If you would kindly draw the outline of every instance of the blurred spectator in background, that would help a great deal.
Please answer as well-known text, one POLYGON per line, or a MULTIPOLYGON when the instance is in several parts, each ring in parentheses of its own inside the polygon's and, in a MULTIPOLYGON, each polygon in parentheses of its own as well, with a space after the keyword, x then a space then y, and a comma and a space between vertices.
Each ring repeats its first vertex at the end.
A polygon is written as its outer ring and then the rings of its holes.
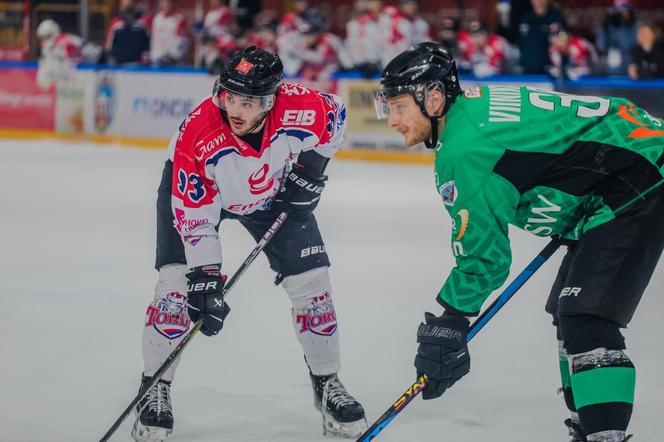
POLYGON ((381 25, 386 33, 384 44, 385 48, 382 52, 381 57, 381 61, 383 65, 387 64, 389 61, 408 48, 418 43, 431 40, 429 33, 429 24, 418 16, 418 0, 401 0, 399 9, 392 6, 388 6, 384 8, 381 20, 383 21, 381 25))
POLYGON ((212 36, 204 33, 202 37, 199 55, 200 59, 198 64, 205 69, 211 74, 218 75, 225 65, 240 48, 234 37, 228 35, 212 36))
POLYGON ((204 20, 203 29, 204 34, 212 37, 236 35, 237 31, 237 25, 235 21, 235 17, 232 11, 227 5, 227 0, 210 0, 210 9, 205 16, 204 20))
POLYGON ((331 78, 333 73, 337 71, 340 67, 339 54, 342 49, 343 43, 339 37, 328 32, 324 32, 325 26, 325 21, 322 15, 317 11, 313 11, 305 15, 305 20, 301 23, 299 31, 302 35, 302 44, 298 51, 299 56, 301 63, 299 70, 293 73, 304 80, 326 80, 331 78))
POLYGON ((357 0, 355 3, 355 11, 358 15, 347 23, 346 30, 347 36, 346 43, 346 47, 349 53, 352 67, 362 72, 364 76, 370 77, 377 73, 381 66, 381 53, 385 45, 386 36, 384 26, 386 20, 383 16, 383 5, 381 0, 357 0))
POLYGON ((498 0, 496 7, 496 13, 498 21, 497 26, 496 33, 506 38, 509 43, 516 45, 519 41, 519 26, 524 16, 532 11, 531 0, 498 0))
POLYGON ((82 40, 78 36, 71 34, 62 32, 59 25, 53 19, 46 19, 39 24, 36 30, 36 35, 39 41, 40 54, 39 63, 37 74, 37 85, 42 88, 46 89, 56 82, 67 79, 74 72, 76 65, 81 59, 82 40))
POLYGON ((554 78, 577 80, 581 77, 592 73, 593 66, 596 65, 597 57, 594 49, 590 42, 580 37, 571 35, 564 30, 560 30, 552 35, 552 42, 549 49, 550 63, 551 61, 550 73, 554 78))
POLYGON ((294 32, 298 31, 298 27, 302 24, 304 14, 310 9, 310 4, 308 0, 295 0, 293 3, 293 10, 283 15, 278 24, 278 31, 279 35, 285 34, 289 32, 294 32))
POLYGON ((550 42, 549 40, 551 33, 554 33, 561 29, 565 28, 562 13, 556 8, 551 5, 549 0, 531 0, 532 8, 532 12, 525 14, 519 25, 519 36, 520 64, 525 74, 545 74, 549 61, 549 55, 548 51, 550 42))
POLYGON ((637 44, 636 40, 637 26, 634 11, 630 0, 614 0, 614 6, 607 14, 604 19, 602 27, 598 30, 596 41, 597 47, 603 56, 605 56, 606 73, 613 75, 626 75, 628 67, 631 62, 632 55, 637 44))
POLYGON ((236 16, 236 21, 240 29, 240 34, 243 34, 254 26, 254 19, 262 10, 261 0, 232 0, 231 4, 236 16))
POLYGON ((182 61, 187 52, 188 46, 188 42, 186 36, 186 23, 183 15, 175 10, 174 4, 174 0, 159 0, 159 11, 155 16, 152 25, 150 55, 150 59, 153 64, 164 66, 174 65, 182 61))
POLYGON ((244 37, 242 45, 243 47, 256 46, 261 49, 274 53, 278 53, 277 36, 278 20, 269 17, 267 17, 259 22, 257 29, 248 32, 244 37))
POLYGON ((460 31, 460 27, 458 19, 451 17, 444 17, 441 22, 438 34, 438 39, 443 46, 452 54, 454 58, 458 60, 460 57, 458 35, 460 31))
POLYGON ((405 20, 409 23, 410 27, 412 45, 423 42, 432 40, 430 27, 426 20, 422 19, 419 13, 419 0, 401 0, 400 7, 400 11, 405 20))
POLYGON ((150 25, 150 21, 139 7, 135 4, 133 0, 121 0, 119 7, 119 16, 112 20, 107 33, 104 46, 109 64, 120 64, 149 63, 150 39, 149 33, 150 25))
POLYGON ((658 35, 657 30, 653 24, 643 24, 638 27, 637 36, 638 45, 634 52, 633 62, 629 67, 629 76, 633 79, 661 78, 664 77, 664 41, 658 35))
POLYGON ((493 33, 489 33, 485 25, 477 20, 472 20, 468 26, 468 31, 463 31, 459 32, 459 66, 461 70, 465 70, 470 72, 477 77, 484 77, 494 75, 501 73, 506 56, 507 50, 507 43, 505 39, 493 33))

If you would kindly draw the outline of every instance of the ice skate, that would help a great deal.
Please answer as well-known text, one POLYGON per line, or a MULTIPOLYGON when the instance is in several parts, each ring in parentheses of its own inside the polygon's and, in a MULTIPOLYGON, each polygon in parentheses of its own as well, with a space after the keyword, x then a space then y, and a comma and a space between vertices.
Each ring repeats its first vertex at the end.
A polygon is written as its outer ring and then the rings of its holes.
POLYGON ((568 429, 569 435, 569 442, 587 442, 586 436, 578 421, 571 418, 567 418, 564 422, 568 429))
MULTIPOLYGON (((170 392, 170 382, 159 380, 149 391, 138 404, 135 410, 136 418, 131 434, 134 441, 139 442, 163 442, 172 432, 174 423, 171 405, 170 392)), ((141 385, 141 389, 150 378, 143 376, 141 385)))
POLYGON ((312 374, 311 378, 314 391, 314 406, 321 412, 323 419, 323 433, 349 438, 356 438, 362 434, 367 428, 365 413, 362 405, 358 402, 348 393, 336 374, 325 376, 316 376, 312 374))

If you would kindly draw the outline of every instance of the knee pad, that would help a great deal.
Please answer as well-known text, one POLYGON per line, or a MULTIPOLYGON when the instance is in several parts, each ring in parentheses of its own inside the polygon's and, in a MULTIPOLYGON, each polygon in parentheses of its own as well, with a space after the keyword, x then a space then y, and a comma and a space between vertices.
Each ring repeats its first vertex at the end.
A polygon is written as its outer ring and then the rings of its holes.
POLYGON ((605 348, 613 350, 621 350, 626 348, 624 338, 620 332, 620 325, 613 321, 596 316, 584 315, 558 315, 558 324, 559 336, 564 342, 564 347, 569 354, 575 354, 587 352, 597 348, 605 348))
MULTIPOLYGON (((154 299, 147 309, 145 318, 142 344, 145 375, 150 376, 155 372, 189 329, 191 322, 187 313, 186 280, 185 276, 187 269, 185 265, 173 264, 161 267, 155 289, 155 295, 154 299)), ((161 378, 168 381, 172 380, 179 360, 176 360, 161 378)))
POLYGON ((284 279, 282 285, 288 294, 292 304, 292 316, 295 332, 304 352, 305 358, 313 375, 323 376, 338 372, 340 368, 340 355, 336 313, 332 298, 328 267, 319 267, 296 275, 289 276, 284 279))

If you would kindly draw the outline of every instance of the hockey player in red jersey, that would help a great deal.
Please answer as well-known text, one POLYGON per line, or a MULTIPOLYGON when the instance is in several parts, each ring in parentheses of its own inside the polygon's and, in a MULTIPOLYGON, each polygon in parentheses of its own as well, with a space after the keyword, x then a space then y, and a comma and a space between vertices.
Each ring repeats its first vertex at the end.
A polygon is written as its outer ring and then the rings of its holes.
MULTIPOLYGON (((172 139, 158 194, 157 211, 157 251, 156 264, 159 274, 153 302, 148 306, 143 336, 144 380, 152 375, 187 331, 192 321, 203 319, 202 333, 211 336, 219 332, 230 309, 222 299, 225 277, 221 275, 222 257, 218 226, 222 219, 237 219, 257 241, 282 211, 289 211, 289 217, 264 250, 271 266, 291 300, 293 324, 310 372, 316 406, 323 414, 324 432, 354 438, 367 429, 363 407, 347 392, 337 376, 340 366, 339 339, 328 270, 330 263, 313 213, 327 179, 324 173, 327 163, 345 138, 345 108, 339 97, 294 85, 282 84, 282 63, 277 55, 250 46, 234 57, 221 73, 210 98, 206 99, 191 112, 172 139)), ((177 360, 137 406, 137 417, 132 433, 135 441, 163 441, 173 429, 170 389, 177 360)))

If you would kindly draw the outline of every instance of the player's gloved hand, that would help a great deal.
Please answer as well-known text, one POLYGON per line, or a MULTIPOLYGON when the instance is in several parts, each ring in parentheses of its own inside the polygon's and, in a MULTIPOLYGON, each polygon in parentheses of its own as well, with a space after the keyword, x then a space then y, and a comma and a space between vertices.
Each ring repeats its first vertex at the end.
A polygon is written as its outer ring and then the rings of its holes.
POLYGON ((428 311, 425 315, 425 322, 421 323, 418 329, 417 340, 419 344, 415 362, 418 378, 424 374, 430 377, 422 393, 424 400, 433 399, 442 395, 444 391, 469 372, 470 368, 470 358, 467 346, 467 334, 469 327, 469 321, 464 317, 446 313, 438 317, 428 311))
POLYGON ((285 177, 285 181, 279 192, 275 197, 273 207, 278 211, 288 211, 292 217, 303 219, 312 213, 319 201, 328 176, 322 175, 315 177, 310 176, 300 165, 296 163, 290 173, 285 177))
POLYGON ((207 336, 211 336, 215 335, 222 329, 224 320, 230 311, 230 306, 223 301, 223 291, 226 279, 226 275, 221 275, 221 264, 216 264, 197 267, 187 274, 188 284, 188 313, 191 320, 195 323, 201 316, 203 319, 203 325, 200 331, 207 336))

